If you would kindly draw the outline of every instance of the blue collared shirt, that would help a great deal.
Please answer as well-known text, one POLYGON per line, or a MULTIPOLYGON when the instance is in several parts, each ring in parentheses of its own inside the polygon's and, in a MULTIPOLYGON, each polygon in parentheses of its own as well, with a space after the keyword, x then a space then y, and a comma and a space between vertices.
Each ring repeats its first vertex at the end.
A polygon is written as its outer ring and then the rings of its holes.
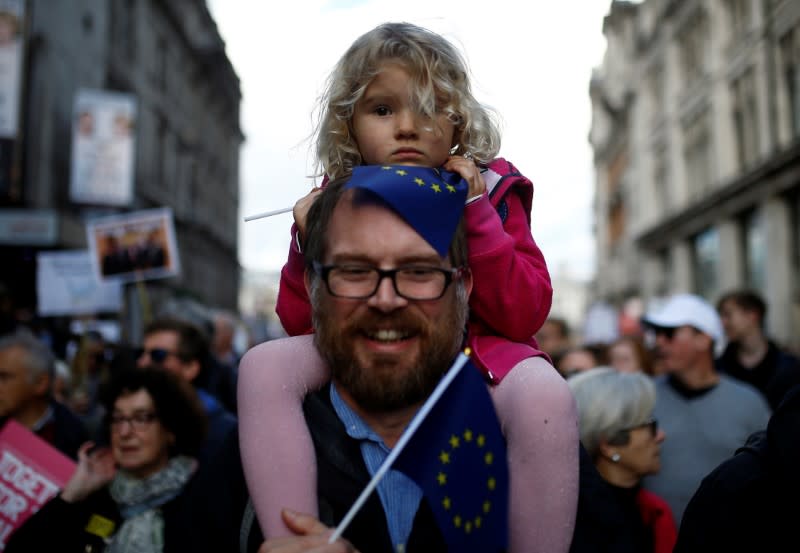
MULTIPOLYGON (((404 551, 406 543, 411 532, 415 516, 423 496, 421 489, 403 473, 392 469, 387 472, 377 486, 377 490, 386 515, 389 532, 395 551, 404 551)), ((367 468, 372 476, 376 473, 391 451, 379 436, 344 401, 336 390, 335 384, 331 383, 330 396, 335 412, 343 423, 349 436, 359 441, 362 455, 367 468)))

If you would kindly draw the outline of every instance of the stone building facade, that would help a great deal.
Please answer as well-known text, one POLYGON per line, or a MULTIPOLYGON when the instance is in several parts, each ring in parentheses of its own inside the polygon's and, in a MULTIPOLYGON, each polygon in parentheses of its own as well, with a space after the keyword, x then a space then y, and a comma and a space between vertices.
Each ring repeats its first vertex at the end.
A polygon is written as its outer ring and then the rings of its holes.
MULTIPOLYGON (((74 96, 81 87, 129 93, 137 97, 137 115, 133 202, 115 211, 132 211, 164 206, 172 207, 182 270, 180 277, 146 282, 151 305, 175 296, 188 297, 207 306, 236 310, 240 275, 237 251, 239 208, 239 149, 244 139, 239 122, 241 96, 239 80, 225 52, 225 45, 203 0, 76 0, 68 2, 29 0, 23 106, 24 134, 20 137, 21 173, 17 188, 0 201, 11 209, 40 209, 54 213, 58 234, 50 249, 86 247, 85 221, 99 210, 72 204, 69 195, 71 125, 74 96)), ((6 248, 0 254, 4 262, 29 260, 31 254, 6 248)), ((130 300, 140 293, 129 285, 130 300)))
POLYGON ((768 302, 767 331, 784 344, 799 346, 795 329, 800 318, 800 230, 800 3, 794 0, 646 0, 640 3, 613 1, 602 26, 608 43, 604 59, 591 78, 592 124, 590 135, 596 172, 595 218, 597 245, 597 292, 600 298, 618 304, 635 296, 650 302, 676 291, 696 292, 714 303, 721 293, 744 286, 759 291, 768 302))

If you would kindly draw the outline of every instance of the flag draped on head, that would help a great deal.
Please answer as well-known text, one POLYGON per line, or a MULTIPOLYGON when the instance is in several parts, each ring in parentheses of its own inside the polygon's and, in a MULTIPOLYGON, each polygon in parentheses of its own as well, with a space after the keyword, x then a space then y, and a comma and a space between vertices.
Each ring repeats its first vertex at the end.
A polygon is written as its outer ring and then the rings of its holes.
POLYGON ((438 169, 412 166, 378 166, 369 165, 354 167, 352 176, 344 188, 358 188, 367 190, 378 196, 411 226, 437 251, 441 257, 445 257, 464 209, 468 188, 466 182, 457 174, 438 169))
POLYGON ((408 442, 394 464, 394 468, 406 474, 420 486, 433 512, 450 551, 468 551, 486 553, 498 553, 508 549, 508 513, 509 479, 505 441, 486 384, 475 366, 469 361, 450 384, 408 442))

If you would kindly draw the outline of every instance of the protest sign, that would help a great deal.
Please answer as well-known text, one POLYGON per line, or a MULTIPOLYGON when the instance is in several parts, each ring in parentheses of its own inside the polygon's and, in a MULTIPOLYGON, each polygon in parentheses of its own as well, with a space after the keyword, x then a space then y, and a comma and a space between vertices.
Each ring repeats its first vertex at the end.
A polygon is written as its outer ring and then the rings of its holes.
POLYGON ((68 251, 37 252, 37 315, 45 316, 81 315, 108 312, 119 312, 122 306, 122 286, 120 282, 98 280, 93 268, 90 255, 87 250, 66 250, 68 251))
POLYGON ((13 420, 8 420, 0 432, 0 550, 4 549, 12 532, 49 500, 59 492, 73 474, 76 466, 74 462, 29 430, 13 420))
POLYGON ((106 280, 133 281, 177 276, 180 272, 179 256, 176 243, 172 212, 170 208, 160 208, 104 217, 92 220, 87 223, 87 239, 93 266, 98 279, 106 280))

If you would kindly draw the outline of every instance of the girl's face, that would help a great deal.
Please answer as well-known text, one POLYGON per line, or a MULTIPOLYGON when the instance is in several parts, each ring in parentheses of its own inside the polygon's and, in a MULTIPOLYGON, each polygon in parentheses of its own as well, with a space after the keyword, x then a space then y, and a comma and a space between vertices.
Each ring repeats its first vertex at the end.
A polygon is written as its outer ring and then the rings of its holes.
POLYGON ((417 112, 412 102, 412 82, 408 73, 402 65, 390 62, 384 64, 380 72, 367 87, 361 99, 356 103, 352 121, 353 133, 364 163, 372 165, 388 164, 433 167, 441 166, 448 158, 455 132, 455 127, 443 112, 431 119, 417 112))
POLYGON ((150 395, 145 389, 119 396, 115 403, 111 419, 111 446, 113 455, 119 467, 139 478, 144 478, 153 474, 165 466, 169 458, 169 445, 174 442, 174 436, 160 422, 157 417, 154 404, 150 395))

